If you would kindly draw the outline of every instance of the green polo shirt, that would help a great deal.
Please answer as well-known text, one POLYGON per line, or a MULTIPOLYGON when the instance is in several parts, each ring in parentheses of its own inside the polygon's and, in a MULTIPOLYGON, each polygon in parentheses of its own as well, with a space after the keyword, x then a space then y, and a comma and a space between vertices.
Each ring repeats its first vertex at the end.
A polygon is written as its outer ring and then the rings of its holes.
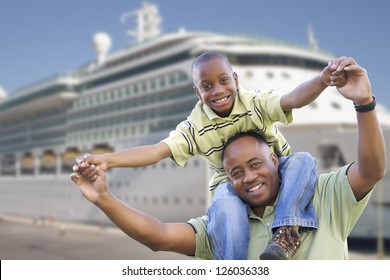
MULTIPOLYGON (((303 233, 301 236, 301 244, 296 253, 294 254, 293 259, 331 260, 348 259, 348 255, 347 238, 362 213, 368 202, 372 192, 368 193, 362 201, 357 202, 348 181, 346 174, 348 166, 344 166, 335 172, 320 175, 316 183, 313 201, 319 224, 319 228, 313 232, 303 233)), ((250 231, 250 239, 248 253, 248 259, 258 260, 261 252, 263 252, 272 236, 272 225, 274 218, 275 205, 266 207, 263 218, 260 218, 251 211, 249 215, 250 231)), ((196 250, 195 257, 202 259, 214 259, 212 243, 207 234, 207 216, 203 216, 189 221, 196 231, 196 250)))
POLYGON ((264 136, 266 140, 278 156, 283 156, 291 154, 291 149, 284 137, 277 128, 276 123, 280 122, 288 126, 292 121, 292 115, 291 111, 285 112, 281 109, 280 102, 281 95, 272 91, 250 91, 240 88, 239 93, 237 94, 231 114, 227 117, 223 118, 216 115, 212 109, 199 100, 187 120, 183 121, 177 126, 175 130, 170 132, 169 136, 163 140, 169 147, 171 151, 173 160, 180 166, 183 166, 187 160, 196 155, 202 157, 207 163, 214 174, 210 182, 210 189, 213 190, 219 183, 228 180, 221 161, 222 151, 226 142, 233 136, 241 132, 254 131, 264 136))

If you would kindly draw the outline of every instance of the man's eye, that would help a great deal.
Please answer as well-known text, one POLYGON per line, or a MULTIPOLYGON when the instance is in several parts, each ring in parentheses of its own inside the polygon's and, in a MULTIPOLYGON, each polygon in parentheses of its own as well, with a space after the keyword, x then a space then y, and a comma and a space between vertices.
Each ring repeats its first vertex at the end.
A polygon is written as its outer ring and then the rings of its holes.
POLYGON ((242 172, 234 172, 233 174, 232 172, 232 177, 235 179, 237 179, 241 177, 242 176, 242 172))

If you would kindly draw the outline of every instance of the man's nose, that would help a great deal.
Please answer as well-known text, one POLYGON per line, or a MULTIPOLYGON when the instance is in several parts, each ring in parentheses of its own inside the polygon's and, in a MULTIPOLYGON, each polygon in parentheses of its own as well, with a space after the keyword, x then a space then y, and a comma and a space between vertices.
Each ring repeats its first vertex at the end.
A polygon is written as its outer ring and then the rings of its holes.
POLYGON ((248 171, 245 171, 244 181, 245 183, 249 183, 253 181, 256 177, 257 176, 255 172, 251 170, 246 170, 248 171))

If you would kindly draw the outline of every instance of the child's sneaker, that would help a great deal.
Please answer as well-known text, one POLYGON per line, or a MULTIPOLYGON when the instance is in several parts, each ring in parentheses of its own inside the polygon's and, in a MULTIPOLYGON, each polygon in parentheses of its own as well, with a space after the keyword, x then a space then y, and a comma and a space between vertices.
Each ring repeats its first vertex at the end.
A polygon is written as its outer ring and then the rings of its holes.
POLYGON ((260 260, 288 260, 293 256, 300 244, 300 238, 298 232, 291 226, 284 226, 277 229, 268 245, 264 251, 260 256, 260 260))

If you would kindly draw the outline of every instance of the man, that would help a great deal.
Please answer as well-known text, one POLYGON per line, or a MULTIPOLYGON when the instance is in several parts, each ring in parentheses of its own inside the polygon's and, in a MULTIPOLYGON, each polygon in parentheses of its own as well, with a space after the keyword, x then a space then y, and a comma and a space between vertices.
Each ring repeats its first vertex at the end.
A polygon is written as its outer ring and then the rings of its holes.
MULTIPOLYGON (((386 164, 386 155, 384 141, 375 111, 375 99, 371 92, 371 86, 365 70, 350 57, 340 63, 338 70, 343 69, 347 76, 347 84, 338 90, 344 97, 353 101, 357 112, 358 138, 357 161, 332 173, 320 175, 317 181, 313 201, 319 222, 318 231, 301 234, 299 247, 293 259, 344 259, 348 258, 346 239, 365 207, 376 183, 385 176, 386 164)), ((202 217, 192 220, 188 223, 162 223, 153 217, 126 206, 112 195, 107 186, 104 173, 97 168, 80 163, 76 168, 82 175, 72 173, 72 179, 79 187, 85 197, 100 208, 116 225, 132 238, 156 251, 171 251, 206 259, 214 258, 212 244, 207 233, 207 217, 202 217)), ((271 227, 274 215, 273 210, 278 199, 279 191, 278 159, 265 142, 256 134, 249 133, 236 136, 227 143, 223 155, 223 164, 229 179, 232 184, 232 189, 226 188, 226 192, 234 192, 251 206, 249 213, 251 235, 248 254, 248 259, 258 259, 258 255, 267 245, 272 236, 271 227)), ((293 238, 288 242, 295 242, 293 238)))

